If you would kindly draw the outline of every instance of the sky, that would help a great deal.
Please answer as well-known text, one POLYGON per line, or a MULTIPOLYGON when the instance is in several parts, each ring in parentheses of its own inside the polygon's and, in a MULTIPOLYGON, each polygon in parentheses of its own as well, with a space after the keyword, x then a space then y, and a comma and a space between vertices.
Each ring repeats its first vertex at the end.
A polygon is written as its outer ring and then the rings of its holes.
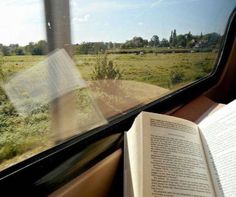
MULTIPOLYGON (((157 35, 161 38, 169 38, 171 30, 176 29, 178 35, 190 32, 193 34, 216 32, 223 35, 229 16, 236 4, 236 0, 70 0, 71 16, 72 42, 75 43, 101 41, 124 42, 136 36, 140 36, 149 40, 153 35, 157 35)), ((46 38, 44 11, 43 0, 0 0, 0 43, 7 45, 17 43, 23 46, 31 42, 36 42, 46 38)))

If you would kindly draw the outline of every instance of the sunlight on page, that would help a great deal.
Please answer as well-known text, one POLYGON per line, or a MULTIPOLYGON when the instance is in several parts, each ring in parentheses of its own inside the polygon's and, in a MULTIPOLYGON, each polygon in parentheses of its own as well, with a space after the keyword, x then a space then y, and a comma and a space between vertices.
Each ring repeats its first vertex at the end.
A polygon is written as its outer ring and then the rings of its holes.
POLYGON ((207 148, 205 148, 210 165, 211 173, 212 173, 215 186, 217 189, 219 196, 235 196, 236 194, 235 180, 236 180, 236 145, 235 146, 236 138, 236 133, 235 135, 236 127, 236 99, 234 101, 228 104, 223 108, 205 119, 199 124, 199 128, 201 129, 201 133, 203 141, 203 145, 207 148))

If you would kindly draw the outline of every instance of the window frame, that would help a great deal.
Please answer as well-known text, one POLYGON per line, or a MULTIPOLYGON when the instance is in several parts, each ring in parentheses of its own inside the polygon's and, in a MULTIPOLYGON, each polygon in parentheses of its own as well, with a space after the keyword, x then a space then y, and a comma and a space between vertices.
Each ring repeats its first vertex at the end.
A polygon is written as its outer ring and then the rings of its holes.
MULTIPOLYGON (((136 116, 142 111, 164 113, 178 106, 183 105, 195 98, 208 89, 217 83, 221 76, 231 51, 236 32, 236 7, 233 11, 229 18, 223 38, 223 42, 220 49, 217 62, 215 67, 211 74, 177 90, 146 105, 129 110, 126 114, 123 114, 110 119, 109 124, 91 130, 87 132, 72 138, 32 157, 16 164, 0 172, 0 187, 2 192, 4 191, 4 187, 9 192, 8 184, 12 189, 23 187, 22 193, 25 189, 29 190, 27 192, 33 191, 35 195, 37 191, 43 192, 40 194, 47 194, 57 187, 51 187, 50 183, 44 187, 37 186, 36 181, 50 172, 66 160, 71 158, 76 154, 81 154, 86 158, 86 148, 99 141, 105 138, 109 140, 111 136, 118 134, 116 143, 112 144, 104 156, 93 158, 88 166, 80 169, 78 173, 81 173, 113 151, 118 147, 122 147, 122 143, 120 142, 122 133, 130 128, 136 116), (21 182, 26 181, 26 184, 21 182)), ((72 178, 64 176, 65 180, 72 178)))

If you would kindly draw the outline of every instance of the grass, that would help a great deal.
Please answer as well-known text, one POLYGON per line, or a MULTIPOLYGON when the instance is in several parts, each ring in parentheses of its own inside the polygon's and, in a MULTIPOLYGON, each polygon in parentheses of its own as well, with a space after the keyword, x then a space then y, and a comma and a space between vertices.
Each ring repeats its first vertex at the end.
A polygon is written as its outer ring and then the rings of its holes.
MULTIPOLYGON (((179 53, 153 54, 153 53, 141 55, 129 54, 110 54, 106 57, 121 71, 122 80, 132 80, 140 82, 144 82, 150 84, 163 87, 169 89, 175 89, 209 74, 213 68, 217 53, 212 52, 202 53, 179 53)), ((38 153, 54 145, 53 135, 50 129, 50 115, 49 106, 45 106, 41 109, 26 117, 21 116, 15 111, 14 107, 10 102, 2 89, 0 87, 0 170, 14 163, 38 153)), ((45 59, 45 56, 7 56, 2 58, 0 69, 1 83, 4 83, 17 73, 30 67, 45 59)), ((76 65, 85 80, 90 80, 93 78, 94 68, 96 66, 97 55, 75 55, 74 58, 76 65)), ((92 111, 85 106, 89 105, 86 92, 82 92, 77 92, 77 104, 83 113, 82 114, 79 118, 87 121, 87 116, 82 115, 92 111)), ((112 95, 108 96, 107 102, 112 95)))
POLYGON ((2 71, 6 79, 13 77, 11 76, 19 72, 24 70, 24 69, 28 68, 33 65, 34 65, 38 62, 46 58, 43 56, 30 56, 26 55, 28 56, 5 56, 2 58, 3 62, 3 63, 1 66, 2 71))
MULTIPOLYGON (((183 79, 180 83, 188 83, 192 81, 196 80, 208 74, 212 70, 217 54, 211 52, 209 53, 184 53, 162 54, 155 55, 155 54, 136 55, 134 54, 112 54, 108 56, 109 60, 112 60, 115 66, 121 70, 122 74, 122 79, 127 80, 133 80, 148 83, 166 88, 172 89, 179 84, 171 84, 171 72, 174 71, 181 70, 183 73, 183 79)), ((78 55, 74 58, 80 71, 82 75, 86 80, 91 80, 93 68, 96 63, 96 55, 78 55)))
MULTIPOLYGON (((154 47, 142 47, 144 48, 139 48, 121 49, 113 49, 107 50, 107 53, 112 54, 122 54, 131 53, 135 53, 139 54, 140 52, 149 53, 149 54, 152 53, 158 54, 159 52, 160 54, 167 53, 188 53, 192 51, 193 49, 191 49, 179 48, 161 47, 156 48, 154 47)), ((194 50, 198 52, 199 52, 203 49, 194 49, 194 50)), ((204 49, 204 50, 204 52, 208 51, 212 51, 209 49, 204 49)))

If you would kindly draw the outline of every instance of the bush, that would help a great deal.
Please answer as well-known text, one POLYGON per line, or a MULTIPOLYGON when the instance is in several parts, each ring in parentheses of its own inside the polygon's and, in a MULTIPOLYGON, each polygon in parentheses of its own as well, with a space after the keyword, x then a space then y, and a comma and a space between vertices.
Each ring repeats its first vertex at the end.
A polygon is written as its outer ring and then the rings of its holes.
POLYGON ((95 80, 114 79, 112 80, 121 79, 122 75, 120 70, 115 66, 114 65, 112 60, 109 60, 108 62, 107 54, 103 55, 105 56, 97 56, 96 65, 95 64, 94 70, 92 74, 92 79, 95 80))
POLYGON ((120 69, 115 66, 112 60, 108 60, 107 55, 106 53, 105 55, 103 55, 97 56, 97 60, 92 75, 92 79, 96 81, 94 81, 92 87, 98 91, 96 92, 101 92, 105 95, 103 99, 107 101, 108 100, 113 96, 116 98, 120 95, 124 95, 123 89, 122 82, 121 80, 122 76, 120 69))
POLYGON ((170 75, 170 79, 173 86, 174 85, 180 83, 184 80, 184 72, 181 70, 175 70, 171 71, 170 75))
POLYGON ((16 116, 17 114, 17 113, 14 106, 11 104, 13 103, 7 102, 3 103, 1 103, 0 112, 2 115, 9 116, 16 116))

